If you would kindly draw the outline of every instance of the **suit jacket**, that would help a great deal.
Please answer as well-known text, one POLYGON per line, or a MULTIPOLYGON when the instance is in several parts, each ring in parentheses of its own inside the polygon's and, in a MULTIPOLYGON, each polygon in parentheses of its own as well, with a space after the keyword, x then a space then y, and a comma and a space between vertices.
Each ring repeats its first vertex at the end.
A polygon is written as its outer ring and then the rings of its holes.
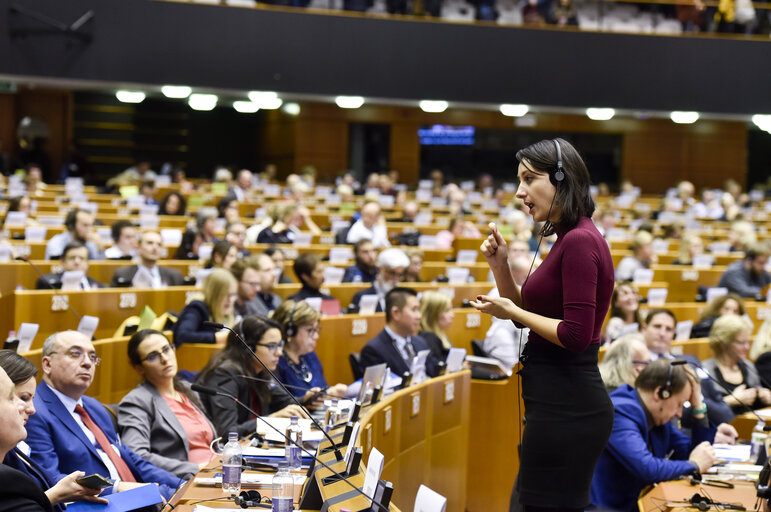
MULTIPOLYGON (((34 401, 37 412, 29 418, 26 428, 28 433, 27 442, 31 448, 31 457, 43 470, 50 482, 57 482, 74 471, 81 470, 87 475, 97 473, 109 477, 109 472, 99 456, 96 449, 61 401, 44 381, 38 385, 34 401)), ((121 457, 129 467, 138 482, 158 483, 161 494, 168 500, 183 481, 179 478, 141 458, 126 446, 121 443, 114 429, 108 412, 98 401, 83 395, 82 400, 84 407, 93 420, 103 431, 112 445, 117 447, 121 457)), ((111 493, 113 488, 107 488, 104 493, 111 493)))
MULTIPOLYGON (((62 283, 61 281, 63 272, 53 273, 46 274, 37 279, 35 288, 39 290, 57 289, 61 289, 62 283)), ((90 277, 86 276, 90 286, 93 288, 104 288, 105 285, 96 281, 90 277)))
POLYGON ((179 315, 177 321, 172 327, 174 343, 177 348, 184 343, 216 343, 215 331, 208 329, 203 329, 202 323, 210 320, 211 314, 207 306, 201 300, 193 300, 185 306, 179 315))
POLYGON ((5 512, 53 512, 53 507, 44 492, 36 482, 29 476, 23 472, 13 468, 4 464, 0 464, 0 511, 5 512))
MULTIPOLYGON (((131 266, 121 267, 115 270, 111 282, 111 286, 115 287, 120 286, 126 286, 126 282, 130 286, 133 279, 138 269, 138 265, 133 265, 131 266)), ((159 266, 159 271, 163 284, 167 286, 180 286, 184 285, 184 279, 181 273, 177 269, 159 266)))
MULTIPOLYGON (((410 367, 402 356, 394 341, 384 328, 383 330, 366 344, 363 348, 360 354, 360 361, 362 368, 364 368, 386 362, 390 369, 390 371, 398 375, 402 375, 406 372, 410 371, 410 367)), ((410 340, 416 354, 422 350, 430 350, 424 339, 419 336, 411 336, 410 340)), ((437 375, 437 368, 436 361, 433 356, 429 353, 426 363, 426 374, 432 378, 437 375)))
POLYGON ((695 466, 687 460, 691 450, 702 441, 712 441, 715 432, 714 428, 704 428, 695 424, 691 439, 675 428, 671 422, 652 428, 649 432, 644 409, 638 400, 636 390, 625 383, 610 394, 615 409, 613 429, 609 440, 597 463, 591 487, 591 502, 600 509, 636 512, 639 493, 646 485, 672 479, 694 472, 695 466))
MULTIPOLYGON (((185 430, 179 420, 155 386, 145 381, 141 383, 121 400, 118 410, 118 423, 123 442, 139 456, 159 467, 182 478, 188 478, 198 472, 198 465, 188 460, 189 450, 188 440, 185 430)), ((215 427, 209 423, 213 433, 215 427)))
MULTIPOLYGON (((269 401, 261 401, 254 394, 248 380, 241 377, 243 373, 237 366, 230 361, 226 361, 202 378, 196 380, 202 384, 232 395, 236 397, 240 403, 257 410, 261 416, 266 416, 285 407, 293 402, 290 396, 277 386, 271 389, 269 401)), ((218 435, 226 437, 230 431, 236 431, 241 438, 255 431, 255 418, 245 409, 227 397, 220 396, 202 395, 201 399, 216 427, 218 435)), ((257 386, 269 386, 269 384, 260 382, 253 382, 257 386)))
MULTIPOLYGON (((365 295, 379 295, 374 285, 366 289, 360 290, 355 293, 351 300, 351 305, 355 306, 357 310, 360 309, 360 304, 361 298, 365 295)), ((383 312, 384 297, 380 297, 376 307, 375 312, 383 312)))
MULTIPOLYGON (((43 492, 52 487, 51 483, 47 478, 41 468, 18 448, 15 448, 8 452, 2 462, 2 464, 22 472, 34 480, 43 492)), ((64 512, 65 506, 61 504, 52 504, 53 512, 64 512)))

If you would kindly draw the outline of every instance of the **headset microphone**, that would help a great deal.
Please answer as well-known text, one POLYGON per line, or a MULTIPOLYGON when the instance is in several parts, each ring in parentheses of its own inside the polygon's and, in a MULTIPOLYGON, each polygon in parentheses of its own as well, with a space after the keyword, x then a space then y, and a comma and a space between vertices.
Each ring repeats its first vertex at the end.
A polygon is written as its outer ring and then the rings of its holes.
POLYGON ((553 141, 555 145, 557 156, 557 160, 556 171, 553 176, 553 180, 552 181, 555 186, 564 180, 565 176, 563 169, 561 150, 558 140, 554 139, 553 141))

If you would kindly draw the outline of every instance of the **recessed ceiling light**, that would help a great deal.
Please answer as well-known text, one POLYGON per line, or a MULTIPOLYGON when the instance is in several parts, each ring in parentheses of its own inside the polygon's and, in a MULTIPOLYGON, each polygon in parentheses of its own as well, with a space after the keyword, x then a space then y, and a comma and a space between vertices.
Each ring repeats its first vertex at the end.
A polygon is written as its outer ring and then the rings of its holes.
POLYGON ((674 111, 669 115, 672 121, 678 124, 691 124, 695 122, 699 119, 699 113, 692 111, 674 111))
POLYGON ((593 120, 603 121, 612 119, 615 114, 615 110, 612 108, 586 108, 586 116, 593 120))
POLYGON ((298 103, 291 102, 283 105, 282 110, 286 114, 295 116, 300 114, 301 108, 298 103))
POLYGON ((431 113, 440 113, 445 111, 448 107, 448 102, 441 100, 423 100, 419 102, 419 106, 424 112, 431 113))
POLYGON ((337 96, 335 99, 335 103, 341 108, 351 109, 355 109, 361 107, 364 103, 364 98, 360 96, 337 96))
POLYGON ((179 99, 187 98, 192 92, 192 88, 187 86, 180 86, 166 85, 161 88, 161 92, 168 98, 179 99))
POLYGON ((254 113, 258 111, 259 107, 254 103, 250 101, 233 101, 233 107, 237 112, 242 113, 254 113))
POLYGON ((120 101, 126 103, 140 103, 144 100, 146 96, 144 92, 139 91, 119 90, 116 93, 116 98, 120 101))
POLYGON ((506 116, 515 117, 519 117, 523 116, 528 113, 529 109, 528 105, 520 104, 502 104, 499 108, 501 113, 506 116))
POLYGON ((218 99, 217 95, 211 94, 191 94, 188 99, 188 103, 191 108, 195 110, 202 111, 208 111, 212 110, 216 107, 218 99))

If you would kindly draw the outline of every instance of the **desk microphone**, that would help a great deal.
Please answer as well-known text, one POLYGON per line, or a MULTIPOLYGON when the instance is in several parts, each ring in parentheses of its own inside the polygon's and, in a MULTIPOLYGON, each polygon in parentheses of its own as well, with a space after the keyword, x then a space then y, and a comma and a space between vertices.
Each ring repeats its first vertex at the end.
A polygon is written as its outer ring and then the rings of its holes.
POLYGON ((336 444, 325 430, 311 414, 306 407, 301 404, 299 400, 295 397, 279 379, 272 370, 269 369, 254 351, 236 331, 226 325, 219 323, 206 321, 202 323, 202 327, 216 330, 225 329, 234 334, 236 338, 260 364, 291 399, 297 405, 301 408, 314 424, 324 435, 334 448, 335 457, 338 462, 344 459, 336 444))
MULTIPOLYGON (((242 378, 249 380, 267 383, 273 383, 273 380, 269 379, 265 379, 246 375, 238 375, 242 378)), ((327 387, 326 389, 319 391, 316 395, 322 395, 327 396, 331 398, 344 399, 348 399, 344 396, 330 394, 326 392, 327 387)), ((310 391, 310 389, 299 386, 294 385, 284 384, 287 388, 299 390, 304 391, 310 391)))
POLYGON ((735 395, 725 386, 710 375, 702 365, 693 363, 694 362, 689 361, 690 364, 694 364, 698 369, 702 370, 709 380, 720 387, 724 391, 729 395, 733 397, 739 404, 750 412, 754 416, 758 419, 758 423, 763 425, 762 429, 765 433, 771 431, 771 426, 767 425, 765 419, 756 413, 752 408, 748 406, 743 402, 735 395))
MULTIPOLYGON (((226 397, 232 400, 264 423, 283 438, 287 444, 291 444, 297 447, 303 452, 313 459, 317 463, 324 467, 357 492, 369 500, 371 499, 371 503, 388 512, 388 508, 379 502, 372 499, 360 488, 349 481, 347 477, 342 475, 333 469, 327 464, 319 459, 295 440, 290 438, 283 432, 269 422, 262 419, 260 415, 233 395, 213 388, 196 383, 191 386, 192 391, 209 395, 226 397)), ((325 432, 326 436, 335 447, 335 444, 325 432)), ((205 322, 205 324, 215 324, 212 322, 205 322)), ((338 461, 343 459, 341 457, 338 461)))
MULTIPOLYGON (((32 261, 24 257, 18 256, 13 259, 18 261, 22 261, 28 263, 35 271, 39 276, 43 282, 45 282, 52 291, 54 291, 56 296, 62 296, 59 292, 45 276, 42 272, 37 265, 35 265, 32 261)), ((74 308, 70 304, 68 299, 65 302, 69 310, 77 317, 78 321, 82 320, 82 315, 76 312, 74 308)))

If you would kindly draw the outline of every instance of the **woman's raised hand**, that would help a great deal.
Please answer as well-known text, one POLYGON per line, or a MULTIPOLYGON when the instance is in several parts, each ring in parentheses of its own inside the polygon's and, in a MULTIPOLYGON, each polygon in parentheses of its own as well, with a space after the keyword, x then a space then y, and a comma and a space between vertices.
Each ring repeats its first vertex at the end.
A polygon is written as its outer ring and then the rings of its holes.
POLYGON ((490 221, 489 226, 491 234, 485 239, 480 248, 480 249, 492 270, 501 269, 508 269, 508 253, 507 244, 494 223, 490 221))

